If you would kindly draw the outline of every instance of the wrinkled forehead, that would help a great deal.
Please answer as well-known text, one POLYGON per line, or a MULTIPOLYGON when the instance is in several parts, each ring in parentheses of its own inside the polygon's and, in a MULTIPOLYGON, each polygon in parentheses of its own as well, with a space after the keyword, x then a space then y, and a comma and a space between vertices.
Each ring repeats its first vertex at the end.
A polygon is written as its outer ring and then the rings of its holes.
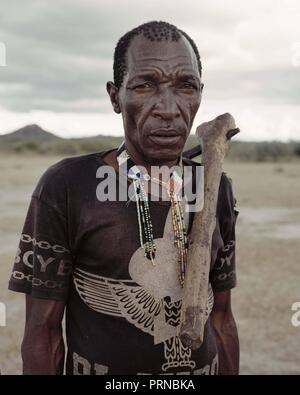
POLYGON ((199 75, 197 59, 195 54, 188 40, 183 36, 177 41, 150 41, 142 35, 134 37, 127 51, 127 72, 130 74, 137 71, 141 68, 150 67, 148 68, 159 66, 170 70, 180 67, 194 72, 199 75))

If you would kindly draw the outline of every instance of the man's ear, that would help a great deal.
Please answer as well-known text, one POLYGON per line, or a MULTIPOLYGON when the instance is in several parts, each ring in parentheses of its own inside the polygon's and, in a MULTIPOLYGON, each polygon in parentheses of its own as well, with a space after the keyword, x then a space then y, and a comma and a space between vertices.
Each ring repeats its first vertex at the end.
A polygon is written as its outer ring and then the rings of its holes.
POLYGON ((121 110, 119 102, 119 96, 117 87, 115 86, 113 82, 109 81, 106 85, 106 89, 110 97, 111 102, 114 110, 117 114, 121 113, 121 110))
POLYGON ((200 95, 199 99, 200 98, 199 105, 199 107, 202 101, 202 97, 204 85, 203 83, 200 83, 200 95))

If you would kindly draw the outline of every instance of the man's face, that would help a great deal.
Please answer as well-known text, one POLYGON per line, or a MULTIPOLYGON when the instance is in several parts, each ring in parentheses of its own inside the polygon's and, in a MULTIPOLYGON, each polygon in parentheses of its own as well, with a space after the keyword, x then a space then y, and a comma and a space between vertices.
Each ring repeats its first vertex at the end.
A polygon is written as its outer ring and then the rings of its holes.
POLYGON ((200 104, 202 87, 196 57, 188 41, 183 36, 178 42, 164 41, 150 41, 141 35, 133 38, 127 53, 127 72, 118 94, 119 106, 123 119, 126 146, 138 156, 149 164, 166 163, 176 160, 181 153, 192 126, 193 121, 200 104))

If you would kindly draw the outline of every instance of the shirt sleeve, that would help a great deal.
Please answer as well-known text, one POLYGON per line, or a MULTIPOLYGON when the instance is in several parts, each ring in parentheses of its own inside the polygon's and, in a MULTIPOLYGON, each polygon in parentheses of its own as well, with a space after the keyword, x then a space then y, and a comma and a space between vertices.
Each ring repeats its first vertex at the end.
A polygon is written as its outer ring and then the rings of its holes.
POLYGON ((236 202, 233 194, 231 181, 224 173, 221 179, 219 193, 217 212, 217 219, 219 222, 220 232, 222 240, 222 246, 218 251, 216 259, 210 273, 210 282, 214 292, 219 292, 231 289, 236 286, 236 245, 235 228, 238 212, 235 208, 236 202))
POLYGON ((9 289, 18 292, 22 292, 37 298, 60 300, 65 300, 68 295, 68 287, 72 270, 72 255, 69 244, 68 237, 67 205, 66 188, 61 169, 54 165, 46 171, 40 180, 32 196, 15 259, 11 276, 9 283, 9 289))

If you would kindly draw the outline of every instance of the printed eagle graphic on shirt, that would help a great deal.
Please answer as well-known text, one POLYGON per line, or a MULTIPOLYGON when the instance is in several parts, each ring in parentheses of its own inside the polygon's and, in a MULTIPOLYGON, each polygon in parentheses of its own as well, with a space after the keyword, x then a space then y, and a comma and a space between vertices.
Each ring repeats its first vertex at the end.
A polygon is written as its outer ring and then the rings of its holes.
MULTIPOLYGON (((195 367, 195 362, 190 360, 191 350, 183 346, 178 336, 180 314, 183 292, 178 280, 177 263, 177 250, 174 244, 174 237, 170 210, 166 220, 163 238, 155 239, 157 248, 154 267, 144 256, 144 252, 140 247, 132 256, 129 263, 130 280, 123 280, 108 278, 76 268, 73 273, 74 285, 80 297, 88 307, 99 313, 106 314, 117 317, 122 317, 139 329, 154 337, 154 344, 164 343, 166 362, 162 368, 164 372, 170 367, 184 366, 195 367)), ((208 298, 206 315, 207 319, 213 307, 213 291, 209 283, 208 298)))

